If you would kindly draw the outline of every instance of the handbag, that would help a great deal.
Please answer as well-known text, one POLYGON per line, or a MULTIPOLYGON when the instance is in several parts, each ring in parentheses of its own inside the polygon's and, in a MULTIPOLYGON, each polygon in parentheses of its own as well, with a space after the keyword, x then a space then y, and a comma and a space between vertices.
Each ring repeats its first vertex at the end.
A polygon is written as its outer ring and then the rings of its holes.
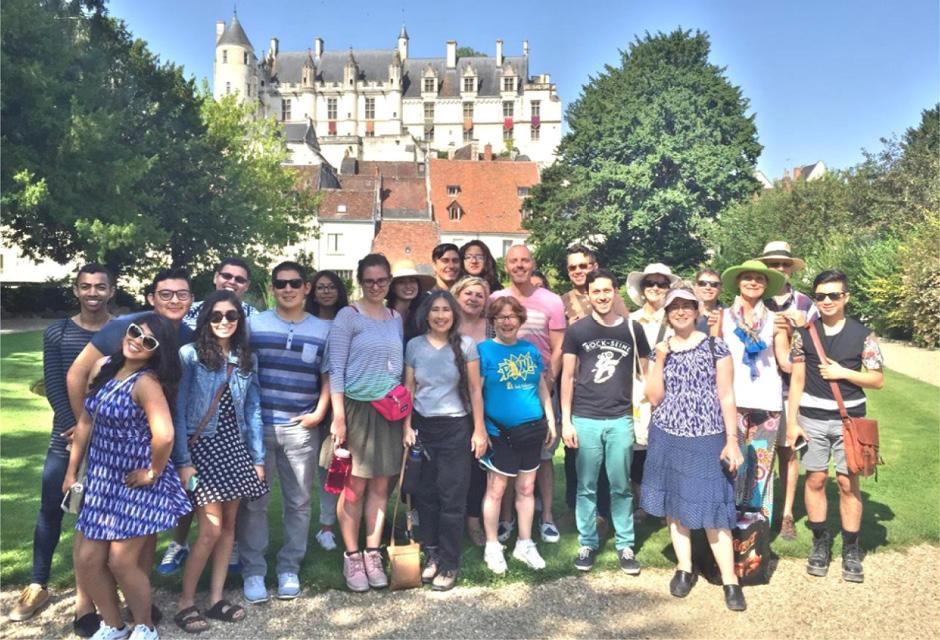
POLYGON ((737 524, 732 530, 734 561, 734 570, 742 587, 769 583, 771 554, 770 547, 770 530, 767 520, 759 513, 747 513, 740 513, 737 524))
POLYGON ((197 443, 203 431, 211 417, 215 413, 225 389, 227 388, 235 367, 233 363, 228 363, 226 379, 217 391, 206 413, 200 422, 196 430, 188 439, 188 445, 191 449, 197 443))
MULTIPOLYGON (((408 543, 404 545, 397 545, 395 539, 395 524, 400 500, 396 499, 391 523, 389 543, 387 549, 389 558, 390 576, 389 590, 416 588, 422 586, 421 570, 420 545, 414 541, 413 531, 411 499, 410 494, 406 494, 406 522, 408 543)), ((404 449, 398 486, 399 497, 402 492, 402 488, 409 449, 404 449)))
POLYGON ((371 405, 389 422, 395 422, 403 419, 412 412, 412 400, 411 395, 407 388, 403 385, 399 384, 390 391, 382 398, 378 400, 371 401, 371 405))
MULTIPOLYGON (((848 415, 841 392, 836 381, 830 381, 832 392, 838 405, 843 427, 843 441, 848 471, 852 474, 866 477, 874 474, 877 481, 877 465, 885 463, 879 454, 879 434, 877 421, 862 417, 853 417, 848 415)), ((828 361, 814 322, 808 324, 808 330, 821 361, 828 361)))
MULTIPOLYGON (((633 356, 632 360, 633 368, 632 402, 633 406, 633 425, 635 444, 641 447, 646 447, 648 443, 649 429, 652 413, 652 406, 646 396, 645 387, 645 377, 639 365, 639 359, 637 351, 637 342, 632 320, 627 317, 628 328, 633 344, 633 356)), ((665 334, 665 322, 660 327, 657 344, 665 334)), ((655 344, 649 346, 655 349, 655 344)))
POLYGON ((496 426, 500 433, 502 438, 508 443, 511 448, 517 452, 544 444, 548 428, 547 421, 544 417, 537 420, 526 422, 512 428, 508 428, 491 418, 488 419, 496 426))
POLYGON ((99 410, 111 396, 126 385, 128 381, 136 377, 131 375, 112 388, 101 400, 96 406, 89 431, 88 442, 80 464, 77 479, 69 488, 65 494, 60 506, 64 512, 76 515, 80 514, 84 499, 84 491, 87 480, 88 450, 90 446, 95 424, 99 410))

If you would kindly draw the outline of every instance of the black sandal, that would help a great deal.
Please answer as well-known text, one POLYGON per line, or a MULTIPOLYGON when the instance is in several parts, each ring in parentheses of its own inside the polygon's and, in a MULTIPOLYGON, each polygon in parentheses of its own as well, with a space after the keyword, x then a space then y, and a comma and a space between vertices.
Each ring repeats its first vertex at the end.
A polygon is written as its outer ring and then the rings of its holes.
POLYGON ((196 606, 192 606, 181 610, 174 616, 174 622, 179 628, 188 633, 200 633, 209 629, 209 623, 196 606))
POLYGON ((245 609, 239 605, 234 604, 224 599, 222 599, 205 612, 206 617, 226 622, 241 622, 245 617, 245 609))

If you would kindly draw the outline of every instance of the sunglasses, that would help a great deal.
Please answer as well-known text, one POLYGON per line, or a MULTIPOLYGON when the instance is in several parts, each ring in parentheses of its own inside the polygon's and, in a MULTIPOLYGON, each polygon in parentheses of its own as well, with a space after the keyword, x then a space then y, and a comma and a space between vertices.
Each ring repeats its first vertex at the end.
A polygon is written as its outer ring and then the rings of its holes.
POLYGON ((773 269, 780 268, 785 268, 791 265, 791 262, 787 261, 764 261, 764 264, 768 267, 773 269))
POLYGON ((144 333, 143 329, 137 324, 132 323, 128 325, 126 332, 126 336, 131 339, 139 339, 143 348, 148 351, 155 351, 159 346, 159 341, 154 336, 144 333))
POLYGON ((224 318, 229 323, 236 323, 239 319, 239 315, 237 311, 232 309, 227 311, 224 313, 220 311, 212 311, 209 317, 209 322, 213 324, 220 324, 224 318))
POLYGON ((570 273, 578 270, 585 271, 592 269, 592 264, 588 263, 580 263, 578 264, 571 264, 567 265, 567 269, 570 273))
POLYGON ((225 281, 234 280, 234 282, 238 284, 243 285, 249 282, 247 278, 227 272, 219 272, 220 277, 225 281))
POLYGON ((698 280, 696 285, 702 288, 714 288, 716 289, 721 287, 720 281, 698 280))
POLYGON ((670 289, 670 281, 644 281, 642 284, 643 288, 649 288, 670 289))
POLYGON ((832 292, 828 293, 815 293, 814 296, 815 301, 820 302, 827 300, 836 301, 842 299, 845 295, 846 292, 832 292))
POLYGON ((276 279, 272 279, 272 284, 275 289, 281 290, 289 286, 294 289, 301 289, 305 281, 301 278, 283 279, 274 278, 276 279))
POLYGON ((156 292, 156 296, 162 301, 168 302, 172 300, 174 296, 180 301, 184 302, 192 299, 192 294, 190 290, 160 290, 156 292))

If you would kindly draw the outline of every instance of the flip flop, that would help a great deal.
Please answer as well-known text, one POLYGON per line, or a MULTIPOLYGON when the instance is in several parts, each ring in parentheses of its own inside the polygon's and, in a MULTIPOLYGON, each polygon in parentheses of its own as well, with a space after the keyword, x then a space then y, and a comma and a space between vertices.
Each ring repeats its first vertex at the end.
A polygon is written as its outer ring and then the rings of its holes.
POLYGON ((205 612, 206 617, 226 622, 241 622, 245 617, 245 609, 239 605, 234 604, 224 599, 222 599, 205 612))
POLYGON ((192 606, 181 610, 174 616, 174 622, 179 628, 188 633, 200 633, 209 629, 209 623, 196 606, 192 606))

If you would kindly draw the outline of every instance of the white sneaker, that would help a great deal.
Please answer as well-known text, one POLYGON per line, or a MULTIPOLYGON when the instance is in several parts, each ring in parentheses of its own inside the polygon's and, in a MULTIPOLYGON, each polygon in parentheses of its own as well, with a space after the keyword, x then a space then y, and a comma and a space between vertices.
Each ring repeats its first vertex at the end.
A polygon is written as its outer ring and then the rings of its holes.
POLYGON ((123 640, 130 637, 131 629, 126 625, 119 629, 110 626, 102 621, 98 629, 91 638, 91 640, 123 640))
POLYGON ((159 634, 156 629, 156 625, 152 628, 142 624, 139 624, 134 627, 133 632, 129 635, 129 640, 159 640, 159 634))
POLYGON ((503 575, 507 570, 507 564, 504 557, 502 545, 498 543, 490 543, 488 542, 485 547, 484 554, 484 560, 487 567, 496 575, 503 575))
POLYGON ((514 558, 522 562, 533 569, 539 570, 545 568, 546 565, 544 559, 540 556, 535 543, 531 540, 517 540, 512 554, 514 558))
POLYGON ((324 550, 329 551, 335 550, 337 546, 334 533, 331 531, 321 529, 316 535, 316 539, 318 543, 324 550))

